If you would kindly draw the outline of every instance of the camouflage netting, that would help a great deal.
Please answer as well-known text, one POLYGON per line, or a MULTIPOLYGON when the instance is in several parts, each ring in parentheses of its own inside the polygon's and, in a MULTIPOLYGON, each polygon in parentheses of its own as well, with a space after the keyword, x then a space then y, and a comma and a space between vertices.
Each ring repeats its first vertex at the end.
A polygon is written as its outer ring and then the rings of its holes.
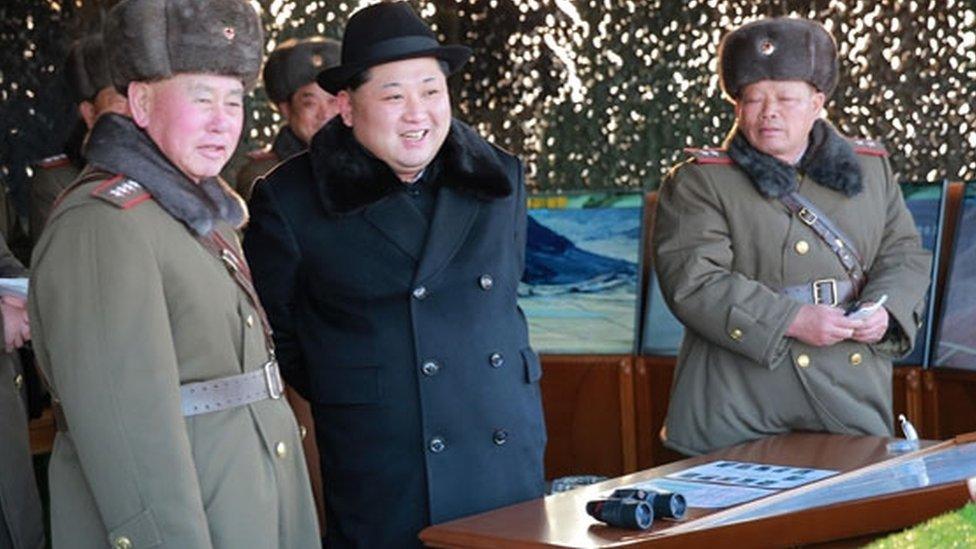
MULTIPOLYGON (((758 3, 746 0, 634 0, 444 0, 413 2, 447 41, 471 44, 477 56, 452 83, 458 114, 503 146, 521 154, 528 164, 531 185, 537 189, 648 188, 656 186, 667 167, 682 158, 681 147, 719 144, 731 124, 731 108, 720 96, 714 56, 721 34, 740 23, 766 15, 799 15, 823 21, 839 41, 842 60, 840 85, 828 107, 829 116, 845 133, 882 139, 888 145, 895 168, 904 179, 976 179, 976 110, 971 105, 976 89, 976 8, 971 0, 825 0, 758 3)), ((75 118, 63 79, 57 73, 70 40, 95 19, 104 0, 45 1, 17 0, 0 5, 0 99, 0 173, 21 203, 28 163, 60 151, 75 118)), ((316 33, 337 37, 347 16, 366 2, 260 0, 268 36, 267 52, 284 39, 316 33)), ((250 102, 244 150, 270 139, 278 119, 259 88, 250 102)))

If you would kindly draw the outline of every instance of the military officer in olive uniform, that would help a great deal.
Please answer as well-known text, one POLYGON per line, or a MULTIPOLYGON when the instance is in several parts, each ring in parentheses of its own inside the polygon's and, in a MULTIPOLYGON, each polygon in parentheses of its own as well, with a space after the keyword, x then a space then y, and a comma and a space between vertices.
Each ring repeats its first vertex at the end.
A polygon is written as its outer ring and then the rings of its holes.
POLYGON ((675 169, 662 185, 653 242, 655 264, 666 299, 687 330, 680 351, 663 438, 669 447, 691 455, 769 435, 797 430, 889 436, 892 428, 891 359, 911 351, 921 317, 930 264, 882 147, 871 141, 845 139, 820 114, 837 81, 837 55, 834 40, 820 24, 802 19, 778 18, 749 23, 727 35, 719 48, 722 89, 735 106, 736 122, 724 149, 693 150, 693 158, 675 169), (857 301, 867 305, 888 296, 884 306, 862 320, 845 316, 845 309, 857 301))
POLYGON ((89 165, 55 208, 33 255, 30 308, 36 353, 58 408, 59 427, 49 468, 53 547, 180 548, 313 548, 321 544, 297 423, 285 399, 266 318, 256 296, 234 231, 247 219, 241 199, 216 177, 237 143, 243 124, 243 95, 255 80, 261 63, 263 39, 259 17, 247 0, 125 0, 110 10, 103 29, 116 87, 128 95, 132 118, 111 114, 100 116, 83 150, 89 165))
POLYGON ((311 402, 321 458, 326 508, 326 545, 330 547, 408 547, 420 545, 417 536, 422 527, 543 495, 543 455, 546 438, 539 391, 540 361, 529 345, 526 322, 516 303, 516 289, 525 265, 526 203, 522 164, 517 158, 487 142, 470 127, 452 118, 446 75, 462 66, 472 53, 464 46, 442 46, 407 2, 372 4, 351 16, 344 34, 341 65, 321 73, 317 81, 340 100, 340 115, 316 134, 308 150, 281 164, 255 186, 245 244, 259 291, 271 317, 285 379, 311 402))
POLYGON ((266 92, 272 105, 284 118, 286 123, 279 131, 271 146, 248 153, 249 160, 237 174, 237 190, 246 200, 249 196, 254 181, 268 172, 277 164, 307 149, 313 135, 338 112, 335 96, 321 88, 315 81, 316 75, 323 70, 338 65, 340 57, 340 44, 334 39, 315 37, 302 40, 294 39, 282 43, 269 56, 263 71, 263 80, 266 92))
MULTIPOLYGON (((83 134, 88 132, 102 113, 113 112, 125 115, 128 111, 126 98, 113 87, 101 34, 91 34, 75 42, 70 51, 65 68, 71 87, 75 93, 80 118, 84 125, 83 134)), ((43 160, 34 167, 34 174, 29 183, 29 219, 31 244, 36 243, 56 199, 75 179, 85 164, 79 150, 70 147, 68 152, 43 160)), ((78 148, 82 139, 76 138, 78 148)))
MULTIPOLYGON (((30 337, 26 300, 21 297, 6 295, 0 298, 0 312, 4 349, 0 353, 0 473, 0 549, 38 549, 44 546, 43 516, 32 463, 29 445, 24 374, 16 349, 22 346, 30 337)), ((4 239, 0 237, 0 278, 27 277, 27 271, 9 250, 4 239)))

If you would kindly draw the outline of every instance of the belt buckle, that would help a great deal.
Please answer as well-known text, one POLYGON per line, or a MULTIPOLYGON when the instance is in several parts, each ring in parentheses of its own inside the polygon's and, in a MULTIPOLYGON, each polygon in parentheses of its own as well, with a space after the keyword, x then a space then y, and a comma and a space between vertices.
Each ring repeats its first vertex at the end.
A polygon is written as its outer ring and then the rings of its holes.
POLYGON ((817 279, 812 284, 812 295, 814 304, 822 305, 836 306, 838 303, 837 280, 833 278, 817 279), (821 291, 821 287, 826 286, 829 290, 830 295, 828 302, 822 298, 824 292, 821 291))
POLYGON ((264 373, 266 384, 270 398, 275 400, 280 399, 284 392, 284 385, 276 360, 269 360, 262 368, 264 373))
POLYGON ((818 218, 816 214, 809 210, 805 206, 798 211, 797 215, 804 223, 808 225, 812 225, 817 222, 818 218))

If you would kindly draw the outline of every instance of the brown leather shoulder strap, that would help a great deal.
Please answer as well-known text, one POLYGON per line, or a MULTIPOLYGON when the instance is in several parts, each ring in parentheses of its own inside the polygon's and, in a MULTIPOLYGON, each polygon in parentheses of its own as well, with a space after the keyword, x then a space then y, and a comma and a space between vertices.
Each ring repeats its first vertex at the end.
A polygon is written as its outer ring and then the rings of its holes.
POLYGON ((850 239, 825 215, 807 198, 794 191, 780 197, 781 202, 802 222, 811 228, 816 235, 823 240, 839 259, 853 285, 856 298, 866 282, 866 272, 862 259, 850 239))
POLYGON ((196 237, 203 247, 221 262, 237 285, 242 289, 257 312, 261 322, 269 351, 274 358, 274 347, 273 334, 270 322, 257 294, 248 264, 240 251, 223 237, 216 228, 206 235, 196 237))

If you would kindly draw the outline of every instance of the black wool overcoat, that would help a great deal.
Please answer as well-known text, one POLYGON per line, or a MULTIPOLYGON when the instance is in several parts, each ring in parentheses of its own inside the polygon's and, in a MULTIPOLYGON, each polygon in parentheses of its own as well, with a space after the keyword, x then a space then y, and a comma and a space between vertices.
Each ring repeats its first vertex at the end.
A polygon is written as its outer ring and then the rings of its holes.
POLYGON ((401 547, 418 544, 417 534, 422 527, 543 495, 543 455, 546 438, 539 388, 540 362, 528 343, 526 319, 516 304, 516 289, 524 267, 526 201, 522 166, 515 157, 491 145, 464 124, 454 120, 447 139, 425 176, 440 189, 429 221, 413 203, 391 170, 359 145, 338 117, 316 135, 309 150, 284 163, 256 185, 250 204, 252 218, 243 241, 258 290, 273 325, 280 363, 286 378, 312 405, 323 475, 327 519, 326 546, 401 547))

